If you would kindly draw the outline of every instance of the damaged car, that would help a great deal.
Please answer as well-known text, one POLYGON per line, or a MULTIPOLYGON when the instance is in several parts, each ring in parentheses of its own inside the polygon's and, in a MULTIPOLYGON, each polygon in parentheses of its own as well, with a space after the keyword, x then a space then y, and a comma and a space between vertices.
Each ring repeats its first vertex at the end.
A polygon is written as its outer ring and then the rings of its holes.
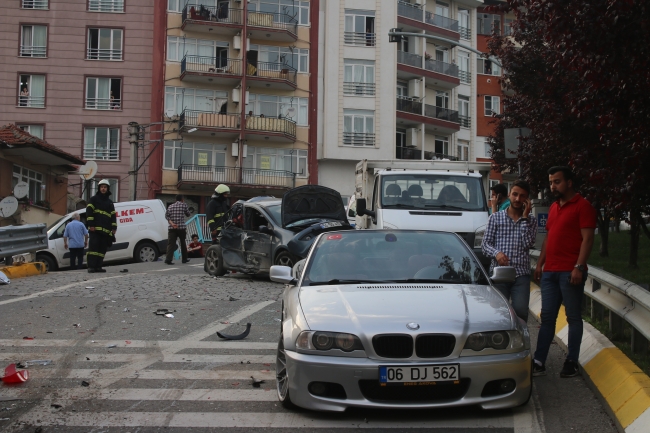
POLYGON ((333 189, 316 185, 307 185, 288 190, 281 199, 270 197, 257 197, 244 202, 237 202, 229 212, 228 218, 219 236, 218 245, 212 245, 206 252, 204 269, 212 276, 221 276, 230 271, 252 274, 268 274, 271 266, 278 265, 293 267, 296 262, 305 257, 317 236, 322 233, 335 230, 353 230, 347 219, 345 207, 341 195, 333 189))

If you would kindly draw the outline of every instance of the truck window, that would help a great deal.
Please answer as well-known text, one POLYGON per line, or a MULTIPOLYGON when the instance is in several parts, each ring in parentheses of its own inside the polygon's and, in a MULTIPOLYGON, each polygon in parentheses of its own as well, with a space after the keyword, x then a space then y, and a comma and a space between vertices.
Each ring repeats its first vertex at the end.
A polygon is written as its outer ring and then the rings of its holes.
POLYGON ((379 199, 378 190, 379 177, 376 177, 374 182, 373 193, 370 201, 369 202, 370 206, 370 210, 374 210, 378 207, 374 205, 376 201, 377 203, 379 199))
POLYGON ((382 176, 381 195, 381 203, 383 208, 441 209, 452 209, 467 211, 483 211, 487 210, 481 183, 481 178, 466 176, 453 176, 430 174, 399 174, 395 175, 382 176))

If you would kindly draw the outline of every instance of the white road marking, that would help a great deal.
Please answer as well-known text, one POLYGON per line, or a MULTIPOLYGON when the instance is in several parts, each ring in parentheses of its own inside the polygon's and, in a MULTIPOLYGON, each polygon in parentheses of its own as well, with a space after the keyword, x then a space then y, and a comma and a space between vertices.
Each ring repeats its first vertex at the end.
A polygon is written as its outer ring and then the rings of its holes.
MULTIPOLYGON (((58 388, 52 401, 71 400, 77 401, 90 400, 110 400, 157 401, 169 400, 174 401, 247 401, 251 402, 258 401, 277 401, 277 395, 275 390, 255 389, 179 389, 167 388, 155 389, 147 388, 95 389, 91 381, 91 388, 88 388, 88 392, 81 396, 77 389, 67 388, 58 388)), ((28 399, 31 393, 12 388, 3 393, 4 396, 28 399)), ((240 386, 247 386, 247 382, 240 382, 240 386)), ((33 397, 38 397, 36 391, 33 397)))
MULTIPOLYGON (((190 348, 207 349, 239 349, 276 350, 277 343, 220 340, 218 341, 193 341, 190 348)), ((96 348, 103 347, 114 344, 119 347, 132 348, 151 348, 153 347, 166 348, 179 344, 177 340, 162 340, 158 341, 136 340, 89 340, 84 343, 84 346, 96 348)), ((79 342, 75 340, 53 340, 43 339, 27 340, 19 339, 0 339, 0 346, 5 347, 71 347, 76 345, 79 342)))
POLYGON ((192 267, 204 267, 204 264, 195 264, 193 265, 189 265, 192 267))
POLYGON ((177 268, 165 268, 167 269, 162 269, 150 271, 153 272, 162 272, 174 270, 179 269, 177 268))
MULTIPOLYGON (((267 370, 162 370, 147 370, 136 373, 127 379, 158 380, 236 380, 234 381, 249 380, 253 376, 257 379, 262 379, 268 382, 275 381, 275 372, 269 369, 267 370)), ((76 379, 86 379, 101 376, 108 371, 105 369, 73 369, 68 372, 65 378, 76 379)), ((59 372, 55 370, 43 371, 43 373, 51 373, 46 377, 52 377, 59 372)))

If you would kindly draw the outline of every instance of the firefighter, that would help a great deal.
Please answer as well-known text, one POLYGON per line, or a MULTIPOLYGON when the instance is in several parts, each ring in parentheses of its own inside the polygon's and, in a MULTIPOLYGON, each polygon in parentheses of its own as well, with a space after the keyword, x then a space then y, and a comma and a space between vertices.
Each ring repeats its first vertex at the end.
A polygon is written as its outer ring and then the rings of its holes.
POLYGON ((88 230, 90 236, 87 257, 88 273, 101 272, 107 272, 102 267, 103 262, 107 249, 113 244, 117 227, 116 216, 114 205, 110 198, 109 181, 103 178, 98 184, 99 191, 91 198, 86 210, 88 230))
POLYGON ((223 226, 225 215, 228 210, 228 204, 227 199, 230 193, 230 189, 227 185, 221 184, 215 188, 215 192, 212 196, 210 201, 207 206, 206 211, 206 216, 212 237, 212 243, 216 245, 218 235, 223 226))

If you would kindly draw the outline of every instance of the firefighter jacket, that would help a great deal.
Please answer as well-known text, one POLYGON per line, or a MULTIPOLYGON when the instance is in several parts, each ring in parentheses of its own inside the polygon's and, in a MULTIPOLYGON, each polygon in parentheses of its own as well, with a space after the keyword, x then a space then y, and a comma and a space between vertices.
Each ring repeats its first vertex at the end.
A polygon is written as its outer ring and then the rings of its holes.
POLYGON ((227 199, 223 195, 217 194, 213 194, 209 203, 206 208, 206 215, 211 233, 215 230, 221 230, 225 221, 225 216, 228 210, 227 199))
POLYGON ((108 198, 111 194, 109 190, 105 195, 98 191, 91 199, 86 209, 87 223, 87 227, 95 227, 95 233, 113 237, 112 231, 117 229, 117 224, 116 213, 113 202, 108 198))

